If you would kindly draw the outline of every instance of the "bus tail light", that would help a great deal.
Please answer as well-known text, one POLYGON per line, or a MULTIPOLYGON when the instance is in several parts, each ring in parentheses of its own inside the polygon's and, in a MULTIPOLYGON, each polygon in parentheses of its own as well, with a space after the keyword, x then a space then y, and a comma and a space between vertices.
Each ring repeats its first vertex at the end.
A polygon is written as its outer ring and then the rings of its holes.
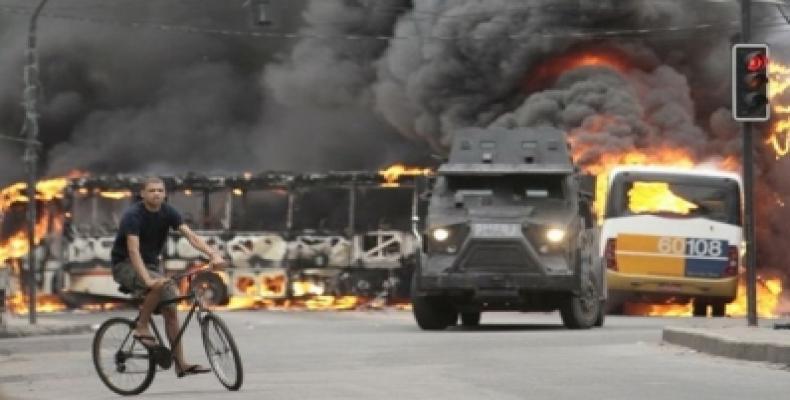
POLYGON ((618 270, 617 266, 616 257, 616 239, 611 238, 607 240, 604 252, 604 256, 606 264, 607 269, 611 270, 616 271, 618 270))
POLYGON ((728 263, 722 275, 724 277, 729 277, 736 276, 738 272, 739 262, 739 251, 737 246, 732 245, 728 247, 728 263))

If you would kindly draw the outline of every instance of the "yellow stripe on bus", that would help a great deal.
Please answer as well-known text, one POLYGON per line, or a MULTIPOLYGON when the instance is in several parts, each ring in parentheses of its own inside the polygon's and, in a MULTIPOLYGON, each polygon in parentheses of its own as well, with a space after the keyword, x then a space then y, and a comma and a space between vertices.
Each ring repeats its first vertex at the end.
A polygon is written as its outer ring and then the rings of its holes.
POLYGON ((618 254, 616 255, 617 267, 618 272, 627 273, 649 275, 676 276, 685 276, 685 259, 681 257, 668 257, 650 254, 649 255, 621 254, 618 249, 618 254))
POLYGON ((623 250, 628 251, 639 252, 658 253, 658 244, 659 238, 658 236, 636 235, 621 235, 623 234, 617 236, 616 247, 618 251, 623 250))
POLYGON ((616 256, 618 271, 625 273, 668 276, 685 276, 685 260, 683 255, 679 255, 662 254, 659 250, 659 244, 660 236, 622 234, 617 236, 616 249, 617 253, 616 256))

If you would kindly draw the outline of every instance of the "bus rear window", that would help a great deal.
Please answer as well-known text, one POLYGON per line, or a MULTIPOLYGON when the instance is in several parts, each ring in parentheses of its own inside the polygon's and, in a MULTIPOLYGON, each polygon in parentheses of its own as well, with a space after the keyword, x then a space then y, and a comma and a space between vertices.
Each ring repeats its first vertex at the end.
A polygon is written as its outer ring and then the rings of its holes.
POLYGON ((607 210, 607 217, 638 215, 658 215, 679 218, 705 218, 717 221, 734 224, 740 224, 740 215, 739 192, 737 184, 731 181, 719 179, 693 179, 682 177, 675 179, 640 179, 633 177, 629 179, 621 179, 613 184, 610 204, 607 210))

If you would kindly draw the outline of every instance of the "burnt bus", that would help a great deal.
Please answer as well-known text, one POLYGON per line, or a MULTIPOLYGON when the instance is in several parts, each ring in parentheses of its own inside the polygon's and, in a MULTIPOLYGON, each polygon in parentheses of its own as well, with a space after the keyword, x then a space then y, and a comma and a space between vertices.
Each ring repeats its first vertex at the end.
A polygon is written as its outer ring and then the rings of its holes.
MULTIPOLYGON (((413 177, 405 177, 396 182, 388 182, 376 172, 339 172, 315 174, 269 173, 254 175, 211 176, 191 175, 162 177, 168 189, 167 201, 180 211, 185 222, 211 245, 219 249, 230 262, 226 271, 200 273, 189 284, 202 287, 210 302, 225 305, 233 295, 258 299, 281 299, 314 295, 343 295, 407 297, 409 280, 415 256, 416 242, 409 229, 414 197, 413 177)), ((43 238, 40 261, 39 290, 58 294, 67 304, 75 305, 90 301, 124 298, 110 273, 110 253, 117 227, 123 212, 137 197, 143 176, 116 175, 70 179, 61 198, 47 204, 62 221, 43 238)), ((171 232, 162 255, 161 268, 171 274, 198 267, 206 261, 180 234, 171 232)), ((9 236, 24 224, 24 203, 9 208, 4 219, 4 235, 9 236)), ((7 260, 24 266, 24 256, 7 260)))

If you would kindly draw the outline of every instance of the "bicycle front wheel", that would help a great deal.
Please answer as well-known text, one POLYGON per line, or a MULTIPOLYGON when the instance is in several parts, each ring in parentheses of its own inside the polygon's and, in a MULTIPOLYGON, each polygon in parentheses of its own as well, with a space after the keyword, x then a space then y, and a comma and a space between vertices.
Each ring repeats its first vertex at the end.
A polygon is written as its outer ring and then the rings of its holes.
POLYGON ((111 390, 122 395, 135 395, 141 393, 150 386, 155 374, 155 363, 148 350, 140 343, 133 338, 134 321, 123 318, 112 318, 101 325, 94 337, 92 348, 92 356, 94 365, 101 380, 111 390))
POLYGON ((208 314, 203 320, 201 324, 201 330, 204 347, 210 364, 215 374, 221 383, 229 390, 233 391, 237 390, 241 387, 243 378, 242 363, 236 344, 229 330, 222 320, 217 316, 213 314, 208 314))

